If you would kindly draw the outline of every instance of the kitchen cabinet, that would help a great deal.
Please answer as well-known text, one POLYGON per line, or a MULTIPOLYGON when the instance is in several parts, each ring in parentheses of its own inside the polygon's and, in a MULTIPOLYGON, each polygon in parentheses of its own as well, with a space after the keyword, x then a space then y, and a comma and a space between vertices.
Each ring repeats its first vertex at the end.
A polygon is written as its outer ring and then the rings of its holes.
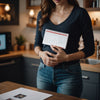
POLYGON ((40 5, 41 1, 39 0, 26 0, 26 5, 27 9, 39 9, 40 7, 40 5))
POLYGON ((37 72, 40 61, 41 60, 33 58, 23 57, 22 62, 22 67, 23 71, 22 69, 23 75, 23 84, 34 87, 36 87, 36 82, 37 72))
POLYGON ((34 9, 34 14, 35 12, 34 17, 29 16, 29 21, 27 25, 27 27, 34 28, 36 28, 36 21, 38 12, 40 9, 40 5, 41 1, 39 0, 26 0, 26 8, 30 10, 34 9))
POLYGON ((89 100, 100 100, 100 73, 91 72, 87 71, 82 71, 83 87, 83 89, 82 96, 80 97, 88 99, 89 100))
POLYGON ((94 13, 99 13, 100 11, 100 1, 98 0, 83 0, 83 6, 88 12, 92 14, 90 17, 91 17, 92 27, 93 25, 93 30, 100 30, 100 22, 99 19, 100 21, 99 16, 96 16, 98 15, 94 13))
POLYGON ((83 0, 83 7, 87 9, 89 11, 100 11, 99 2, 99 0, 83 0))
POLYGON ((3 60, 1 58, 0 63, 0 82, 7 81, 11 81, 20 83, 21 81, 21 76, 20 78, 21 74, 20 69, 20 64, 21 58, 12 58, 3 60))

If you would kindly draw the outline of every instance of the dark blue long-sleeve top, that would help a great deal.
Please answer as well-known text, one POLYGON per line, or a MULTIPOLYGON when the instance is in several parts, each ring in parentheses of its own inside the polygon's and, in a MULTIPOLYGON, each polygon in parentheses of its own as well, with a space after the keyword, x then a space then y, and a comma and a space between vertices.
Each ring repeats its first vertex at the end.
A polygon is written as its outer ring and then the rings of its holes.
MULTIPOLYGON (((47 23, 44 24, 41 31, 39 31, 39 21, 41 17, 41 10, 39 13, 37 19, 37 25, 36 30, 35 45, 33 46, 37 47, 35 46, 39 46, 41 47, 43 51, 48 51, 52 53, 54 53, 51 49, 49 45, 46 45, 42 44, 43 39, 44 35, 46 29, 48 29, 61 32, 69 34, 68 42, 67 45, 66 49, 63 50, 68 54, 71 54, 76 52, 78 51, 80 38, 82 36, 84 44, 84 48, 80 51, 83 51, 85 53, 85 57, 87 57, 91 56, 94 52, 94 39, 92 27, 91 22, 91 20, 87 12, 84 8, 78 7, 75 6, 72 11, 68 18, 64 21, 61 23, 57 25, 53 24, 50 20, 49 18, 47 22, 47 23)), ((78 59, 77 61, 72 61, 68 63, 72 64, 70 63, 75 63, 79 61, 78 59)))

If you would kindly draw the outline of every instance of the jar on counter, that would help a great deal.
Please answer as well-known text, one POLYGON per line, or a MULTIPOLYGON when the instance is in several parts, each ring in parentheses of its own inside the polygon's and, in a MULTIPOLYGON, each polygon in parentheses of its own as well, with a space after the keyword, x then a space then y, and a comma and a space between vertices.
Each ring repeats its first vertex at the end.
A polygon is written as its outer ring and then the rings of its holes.
POLYGON ((25 44, 25 50, 30 50, 30 44, 31 43, 27 42, 25 44))

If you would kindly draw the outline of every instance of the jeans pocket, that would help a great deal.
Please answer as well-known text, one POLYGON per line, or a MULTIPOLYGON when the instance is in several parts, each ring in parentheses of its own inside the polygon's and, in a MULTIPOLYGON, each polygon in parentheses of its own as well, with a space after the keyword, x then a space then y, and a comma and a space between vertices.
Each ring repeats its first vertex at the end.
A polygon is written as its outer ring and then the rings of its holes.
POLYGON ((40 64, 38 70, 42 70, 44 68, 44 64, 40 62, 40 64))
POLYGON ((81 68, 79 63, 76 64, 72 65, 71 65, 66 68, 66 70, 68 73, 77 74, 81 74, 81 68))

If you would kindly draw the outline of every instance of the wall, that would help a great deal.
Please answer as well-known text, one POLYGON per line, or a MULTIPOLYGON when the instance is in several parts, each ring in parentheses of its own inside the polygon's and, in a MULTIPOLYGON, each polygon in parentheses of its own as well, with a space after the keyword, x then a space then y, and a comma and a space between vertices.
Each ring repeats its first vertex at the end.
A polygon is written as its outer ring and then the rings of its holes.
MULTIPOLYGON (((20 21, 19 19, 19 25, 4 26, 0 26, 0 32, 9 31, 13 32, 12 33, 12 41, 13 45, 15 42, 15 36, 20 35, 18 34, 23 34, 25 38, 26 38, 28 42, 33 43, 34 43, 35 32, 35 28, 30 28, 25 25, 28 23, 28 11, 30 11, 26 9, 26 0, 19 0, 20 2, 20 6, 19 4, 20 9, 19 14, 20 16, 19 17, 20 21)), ((96 39, 100 39, 100 31, 94 31, 95 40, 96 39)), ((78 0, 81 7, 82 5, 83 7, 83 0, 78 0)))

